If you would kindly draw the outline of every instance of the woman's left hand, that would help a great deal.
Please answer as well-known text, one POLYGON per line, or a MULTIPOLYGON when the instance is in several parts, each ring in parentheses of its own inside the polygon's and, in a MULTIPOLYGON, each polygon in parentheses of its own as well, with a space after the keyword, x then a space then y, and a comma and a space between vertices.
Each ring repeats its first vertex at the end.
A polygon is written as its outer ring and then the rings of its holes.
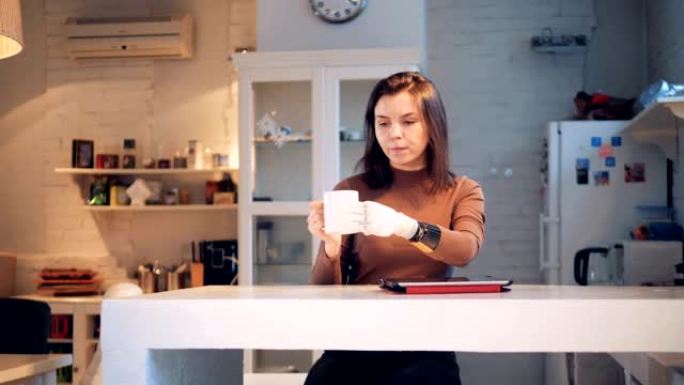
POLYGON ((416 232, 418 227, 418 221, 385 205, 372 201, 364 201, 362 203, 364 210, 365 218, 361 226, 362 230, 365 235, 373 235, 386 237, 394 234, 409 240, 416 232))

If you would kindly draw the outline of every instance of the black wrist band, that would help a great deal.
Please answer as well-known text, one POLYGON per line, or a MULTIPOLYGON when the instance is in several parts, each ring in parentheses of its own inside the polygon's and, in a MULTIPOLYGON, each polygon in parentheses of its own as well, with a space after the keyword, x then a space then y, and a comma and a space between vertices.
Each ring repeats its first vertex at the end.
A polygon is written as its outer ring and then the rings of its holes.
POLYGON ((418 248, 427 252, 433 251, 439 243, 441 236, 441 231, 439 227, 434 225, 418 221, 418 228, 415 234, 409 241, 414 243, 418 248))

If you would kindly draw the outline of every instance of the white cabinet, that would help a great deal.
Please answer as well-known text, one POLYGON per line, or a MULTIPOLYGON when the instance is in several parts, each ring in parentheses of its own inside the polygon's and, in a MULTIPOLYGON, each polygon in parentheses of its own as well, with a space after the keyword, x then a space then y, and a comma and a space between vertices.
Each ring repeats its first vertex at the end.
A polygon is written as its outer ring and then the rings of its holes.
MULTIPOLYGON (((365 144, 363 126, 366 106, 371 90, 378 80, 397 72, 419 70, 421 54, 419 49, 379 49, 282 52, 263 52, 236 54, 232 58, 239 72, 239 137, 240 159, 238 220, 240 269, 238 282, 242 285, 280 284, 307 284, 319 240, 312 238, 307 230, 306 218, 309 201, 322 199, 323 192, 331 189, 340 179, 354 174, 354 166, 363 153, 365 144), (275 130, 265 130, 258 123, 266 114, 276 121, 275 130)), ((308 371, 313 361, 312 352, 286 352, 256 351, 245 355, 245 370, 249 373, 308 371)), ((272 322, 279 322, 280 316, 274 313, 272 322)))
POLYGON ((51 352, 72 354, 73 360, 72 366, 58 369, 58 385, 79 384, 85 372, 92 360, 99 343, 101 302, 102 296, 76 297, 49 297, 37 295, 21 295, 16 297, 47 303, 50 307, 52 316, 62 317, 67 316, 70 321, 68 321, 68 335, 63 338, 53 338, 61 322, 52 321, 50 336, 48 341, 51 352))

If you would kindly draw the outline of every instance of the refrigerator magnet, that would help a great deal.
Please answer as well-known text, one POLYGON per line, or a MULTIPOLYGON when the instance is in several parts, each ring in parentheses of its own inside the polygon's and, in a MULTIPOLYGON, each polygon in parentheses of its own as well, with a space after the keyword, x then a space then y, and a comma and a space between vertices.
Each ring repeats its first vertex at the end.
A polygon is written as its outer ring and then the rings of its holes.
POLYGON ((611 145, 614 147, 621 147, 622 143, 622 138, 619 136, 615 136, 611 137, 611 145))
POLYGON ((588 183, 588 169, 577 169, 576 172, 576 180, 578 185, 587 185, 588 183))
POLYGON ((611 156, 609 156, 605 158, 605 166, 608 167, 615 167, 616 163, 615 157, 611 156))
POLYGON ((576 169, 589 169, 590 162, 588 158, 577 158, 576 161, 576 169))
POLYGON ((606 144, 600 146, 598 151, 599 155, 599 157, 604 158, 613 155, 613 149, 611 145, 606 144))
POLYGON ((588 158, 576 158, 576 183, 579 185, 588 185, 589 166, 590 162, 588 158))
POLYGON ((610 180, 609 171, 598 171, 594 172, 594 178, 595 186, 609 186, 610 184, 610 180))
POLYGON ((625 175, 625 183, 636 183, 645 182, 645 163, 630 163, 624 165, 625 175))
POLYGON ((601 137, 591 137, 591 146, 594 147, 599 147, 602 145, 602 141, 601 137))

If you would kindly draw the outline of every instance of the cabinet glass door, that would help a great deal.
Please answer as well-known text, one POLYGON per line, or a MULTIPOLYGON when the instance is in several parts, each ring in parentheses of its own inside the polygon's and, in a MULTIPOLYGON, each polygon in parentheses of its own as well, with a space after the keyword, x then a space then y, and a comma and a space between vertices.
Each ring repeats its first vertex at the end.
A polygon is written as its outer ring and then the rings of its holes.
MULTIPOLYGON (((307 229, 306 216, 255 216, 253 273, 255 285, 287 285, 308 284, 312 265, 311 237, 307 229)), ((253 350, 253 372, 272 373, 301 373, 308 372, 312 364, 312 351, 253 350)), ((273 314, 274 322, 278 322, 279 315, 273 314)))
POLYGON ((340 164, 339 175, 341 180, 358 173, 355 169, 356 165, 361 158, 364 152, 366 142, 364 126, 364 119, 366 107, 370 94, 374 86, 379 79, 364 79, 360 80, 341 80, 339 86, 339 99, 340 103, 339 108, 339 116, 340 164))
POLYGON ((312 265, 312 245, 311 236, 307 229, 307 220, 305 216, 256 216, 254 232, 253 284, 258 285, 287 285, 308 284, 312 265))
POLYGON ((326 97, 326 113, 323 127, 325 131, 323 140, 324 154, 324 163, 332 165, 323 171, 323 191, 329 190, 342 179, 358 174, 363 171, 362 167, 357 170, 356 166, 364 153, 367 139, 364 125, 366 109, 370 95, 377 82, 395 73, 406 71, 415 71, 417 67, 410 65, 368 65, 364 66, 338 66, 326 69, 325 93, 326 97))
POLYGON ((254 184, 253 201, 306 201, 311 199, 312 125, 312 81, 274 81, 252 83, 254 102, 253 116, 254 126, 254 184))

